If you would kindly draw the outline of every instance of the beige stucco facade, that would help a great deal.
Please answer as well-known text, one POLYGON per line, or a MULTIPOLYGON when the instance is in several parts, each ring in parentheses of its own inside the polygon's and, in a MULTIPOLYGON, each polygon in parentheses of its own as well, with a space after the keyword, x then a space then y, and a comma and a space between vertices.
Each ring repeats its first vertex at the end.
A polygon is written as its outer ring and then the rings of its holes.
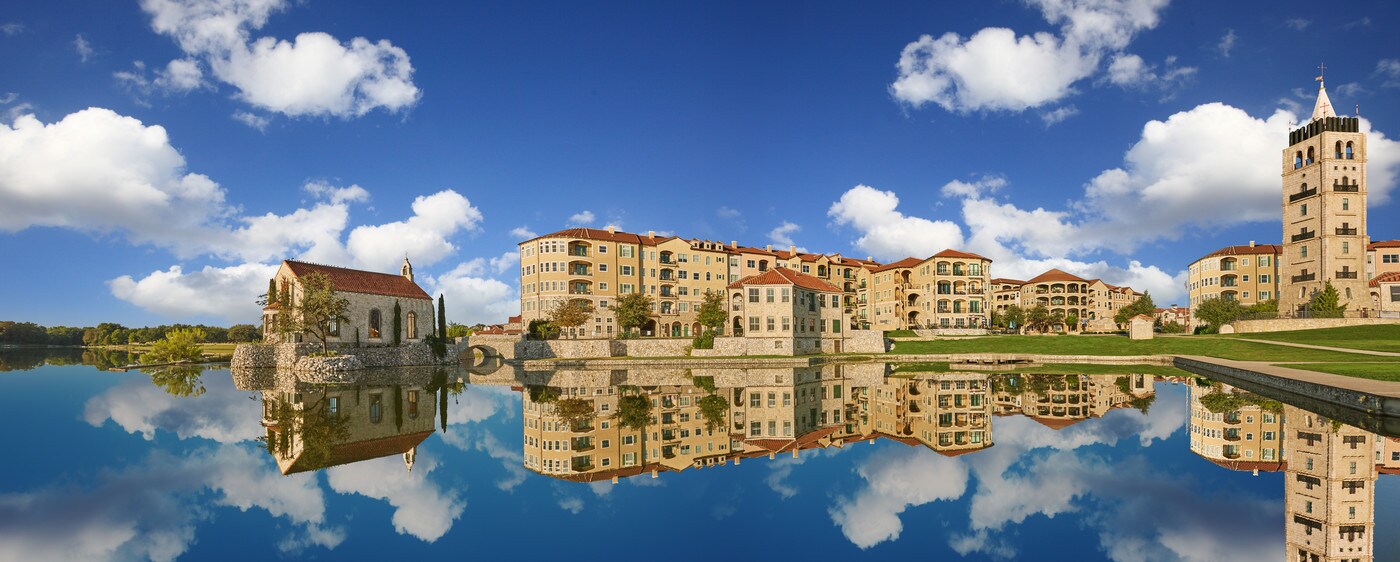
POLYGON ((1192 263, 1188 268, 1187 286, 1191 316, 1195 325, 1195 311, 1204 301, 1215 298, 1224 298, 1238 301, 1246 307, 1279 297, 1279 276, 1282 245, 1248 243, 1248 245, 1229 246, 1211 253, 1192 263))
POLYGON ((870 305, 871 328, 879 330, 912 329, 985 328, 989 321, 991 260, 974 254, 950 250, 945 250, 927 258, 909 258, 870 269, 865 275, 863 298, 870 305))
MULTIPOLYGON (((374 346, 393 344, 394 308, 396 303, 400 309, 399 343, 418 343, 434 333, 434 304, 431 298, 414 283, 411 265, 405 260, 399 276, 294 262, 284 261, 273 278, 273 282, 280 292, 288 294, 292 307, 303 299, 303 289, 295 269, 308 268, 312 271, 329 271, 338 296, 350 302, 346 314, 348 321, 333 323, 328 342, 374 346), (402 277, 406 283, 382 283, 385 277, 402 277), (373 287, 388 287, 388 291, 371 293, 373 287), (368 280, 352 286, 351 282, 368 280)), ((264 337, 272 337, 272 316, 283 313, 281 303, 273 302, 264 309, 264 337)), ((318 338, 307 332, 280 336, 286 342, 320 342, 318 338)))

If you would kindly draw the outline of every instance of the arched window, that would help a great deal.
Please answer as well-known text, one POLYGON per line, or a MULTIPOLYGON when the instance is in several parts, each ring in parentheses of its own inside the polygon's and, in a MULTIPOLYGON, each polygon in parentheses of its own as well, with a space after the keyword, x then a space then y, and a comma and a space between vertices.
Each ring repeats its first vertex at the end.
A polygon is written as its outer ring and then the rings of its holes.
POLYGON ((1307 150, 1307 155, 1305 163, 1310 164, 1315 161, 1315 153, 1313 147, 1309 147, 1307 150))
POLYGON ((379 310, 374 309, 369 312, 368 323, 368 337, 377 339, 381 337, 381 314, 379 310))
POLYGON ((1303 163, 1302 151, 1297 151, 1295 155, 1294 166, 1295 169, 1302 167, 1303 163))
POLYGON ((1345 146, 1345 159, 1354 159, 1354 150, 1352 142, 1348 141, 1345 146))
POLYGON ((1343 150, 1341 141, 1337 141, 1335 147, 1335 158, 1339 158, 1339 159, 1343 157, 1343 150))
POLYGON ((406 316, 407 328, 406 326, 407 334, 407 339, 417 339, 417 331, 416 312, 409 311, 406 316))

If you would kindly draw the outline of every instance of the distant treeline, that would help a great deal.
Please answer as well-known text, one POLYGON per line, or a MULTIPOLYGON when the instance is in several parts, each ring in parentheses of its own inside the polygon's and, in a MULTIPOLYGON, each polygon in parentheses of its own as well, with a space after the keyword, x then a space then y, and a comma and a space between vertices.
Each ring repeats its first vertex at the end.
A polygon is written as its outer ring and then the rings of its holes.
POLYGON ((0 321, 0 344, 25 345, 119 345, 149 343, 163 339, 168 331, 179 329, 199 328, 205 333, 204 341, 210 343, 240 343, 261 340, 260 330, 255 326, 250 324, 239 324, 229 327, 178 324, 136 328, 130 328, 114 323, 101 323, 94 327, 44 326, 29 322, 0 321))

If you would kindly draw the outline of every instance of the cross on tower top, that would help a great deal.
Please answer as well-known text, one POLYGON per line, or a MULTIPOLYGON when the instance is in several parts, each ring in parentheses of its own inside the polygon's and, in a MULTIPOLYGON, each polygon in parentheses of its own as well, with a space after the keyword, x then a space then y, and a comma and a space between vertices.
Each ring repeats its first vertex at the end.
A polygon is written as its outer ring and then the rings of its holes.
POLYGON ((1323 63, 1318 65, 1319 71, 1319 75, 1315 80, 1323 81, 1325 74, 1325 63, 1323 63))

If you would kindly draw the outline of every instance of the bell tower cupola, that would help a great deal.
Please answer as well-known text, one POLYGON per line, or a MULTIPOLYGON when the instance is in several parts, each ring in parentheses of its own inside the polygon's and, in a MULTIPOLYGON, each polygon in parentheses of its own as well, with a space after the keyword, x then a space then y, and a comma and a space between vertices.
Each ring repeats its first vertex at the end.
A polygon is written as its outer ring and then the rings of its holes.
POLYGON ((411 281, 414 281, 413 269, 407 255, 405 255, 405 258, 401 267, 401 275, 411 281))

